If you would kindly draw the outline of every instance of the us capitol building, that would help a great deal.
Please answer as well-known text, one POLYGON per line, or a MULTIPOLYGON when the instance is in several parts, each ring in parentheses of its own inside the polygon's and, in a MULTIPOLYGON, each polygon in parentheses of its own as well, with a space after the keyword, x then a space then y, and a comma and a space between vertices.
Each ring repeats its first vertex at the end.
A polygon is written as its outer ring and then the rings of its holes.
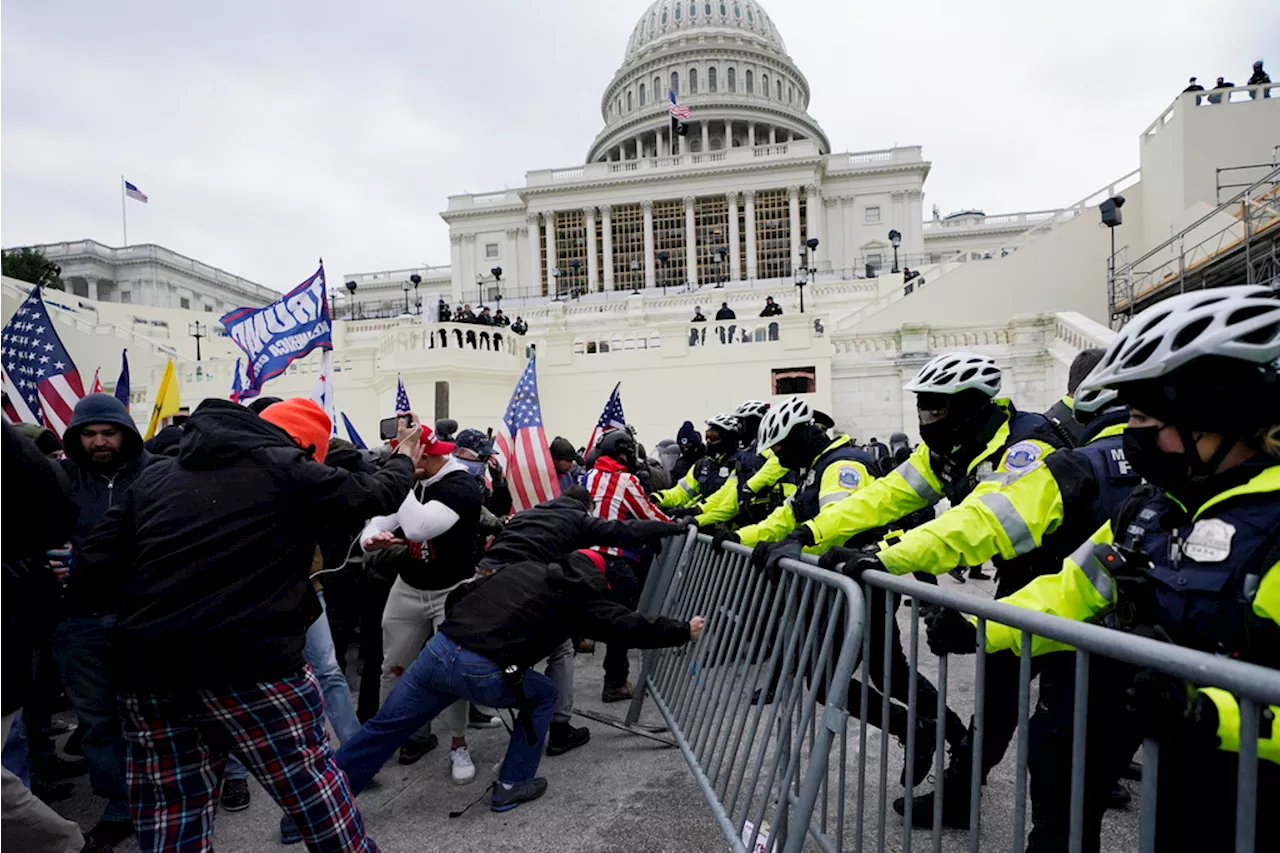
MULTIPOLYGON (((1185 282, 1189 254, 1209 263, 1245 238, 1280 232, 1272 147, 1280 135, 1280 90, 1264 98, 1242 86, 1211 106, 1192 94, 1177 95, 1138 136, 1138 168, 1053 209, 1003 214, 925 212, 925 183, 931 168, 918 145, 838 154, 809 107, 811 87, 766 11, 755 0, 657 1, 645 10, 626 39, 622 62, 600 95, 602 125, 580 164, 529 171, 520 189, 451 196, 441 216, 451 232, 449 265, 329 276, 335 322, 334 377, 336 402, 369 441, 393 409, 397 374, 423 418, 453 417, 465 426, 496 427, 520 372, 535 353, 546 433, 584 443, 613 385, 621 381, 625 412, 650 447, 688 419, 700 420, 745 400, 803 395, 859 440, 915 428, 914 402, 901 386, 930 355, 958 347, 992 353, 1006 370, 1005 390, 1021 408, 1041 410, 1063 394, 1067 366, 1080 349, 1105 344, 1124 311, 1185 282), (436 321, 439 298, 449 305, 485 305, 525 319, 530 333, 436 321), (690 111, 686 135, 672 138, 668 90, 690 111), (1123 225, 1103 227, 1097 206, 1123 194, 1123 225), (1219 168, 1236 168, 1234 184, 1251 186, 1239 206, 1220 185, 1219 168), (697 305, 709 319, 724 301, 738 314, 736 321, 690 323, 697 305), (783 306, 781 317, 758 317, 767 295, 783 306)), ((266 304, 262 287, 157 246, 111 248, 86 240, 40 247, 61 267, 69 292, 51 295, 60 333, 84 375, 99 366, 108 391, 125 346, 134 369, 135 416, 145 422, 161 369, 171 356, 177 361, 184 405, 227 394, 239 352, 226 336, 205 338, 200 361, 189 328, 233 306, 266 304)), ((320 368, 317 352, 265 386, 275 396, 308 395, 320 368)), ((25 294, 25 284, 4 280, 6 318, 25 294)))

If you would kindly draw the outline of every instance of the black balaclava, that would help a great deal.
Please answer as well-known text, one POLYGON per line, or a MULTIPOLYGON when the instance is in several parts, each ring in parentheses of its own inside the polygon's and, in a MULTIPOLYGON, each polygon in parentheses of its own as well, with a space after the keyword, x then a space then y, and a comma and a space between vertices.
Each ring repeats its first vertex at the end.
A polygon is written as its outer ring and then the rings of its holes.
POLYGON ((741 441, 746 444, 753 444, 757 440, 762 417, 756 416, 742 417, 741 441))
POLYGON ((705 434, 706 444, 709 455, 720 457, 735 452, 739 446, 739 435, 736 431, 724 430, 718 427, 710 427, 705 434))
POLYGON ((815 459, 830 442, 824 430, 812 422, 799 425, 782 441, 773 448, 781 465, 788 470, 808 469, 815 459))
POLYGON ((955 464, 968 465, 982 453, 1007 418, 1006 412, 985 393, 976 389, 966 389, 955 394, 921 393, 917 395, 917 407, 920 420, 921 437, 929 449, 955 464))

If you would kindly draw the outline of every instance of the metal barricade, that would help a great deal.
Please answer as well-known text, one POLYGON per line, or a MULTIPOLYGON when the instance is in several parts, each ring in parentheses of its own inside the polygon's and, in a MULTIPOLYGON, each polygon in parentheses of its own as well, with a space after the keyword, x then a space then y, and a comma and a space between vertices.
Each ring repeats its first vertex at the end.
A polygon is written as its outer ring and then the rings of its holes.
POLYGON ((839 851, 843 844, 848 717, 845 701, 856 660, 864 610, 860 588, 847 578, 794 561, 783 561, 781 575, 772 579, 749 565, 750 550, 730 543, 722 553, 712 549, 710 537, 690 532, 676 558, 661 560, 647 581, 642 605, 647 611, 684 619, 700 614, 707 620, 700 641, 690 646, 650 651, 644 655, 638 690, 627 720, 636 723, 645 694, 655 705, 690 766, 732 851, 800 851, 809 836, 823 851, 839 851), (829 758, 838 739, 839 767, 830 768, 829 758))

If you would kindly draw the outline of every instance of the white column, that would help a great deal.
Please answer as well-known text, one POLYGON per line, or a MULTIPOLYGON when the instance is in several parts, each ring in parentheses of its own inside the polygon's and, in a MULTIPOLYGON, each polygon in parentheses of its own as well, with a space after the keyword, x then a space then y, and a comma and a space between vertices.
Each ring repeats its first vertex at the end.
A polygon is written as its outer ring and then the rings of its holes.
POLYGON ((769 131, 769 144, 771 145, 776 144, 777 140, 777 128, 774 126, 770 126, 769 131))
POLYGON ((668 130, 664 127, 657 130, 657 139, 656 156, 664 156, 668 154, 667 142, 668 130))
POLYGON ((701 130, 701 151, 706 152, 710 150, 709 145, 709 123, 705 121, 700 122, 701 130))
POLYGON ((724 123, 724 134, 723 149, 728 150, 732 148, 732 122, 730 119, 726 119, 724 123))
POLYGON ((755 122, 748 122, 748 147, 754 147, 756 144, 756 127, 755 122))
POLYGON ((588 292, 596 292, 598 288, 599 276, 599 266, 596 248, 596 212, 594 207, 585 207, 583 211, 586 223, 587 241, 586 245, 587 251, 588 292))
POLYGON ((746 243, 746 268, 748 280, 756 280, 758 268, 757 260, 755 214, 754 199, 755 191, 750 189, 743 192, 746 207, 745 211, 746 243))
POLYGON ((788 188, 789 208, 789 222, 791 257, 791 267, 793 276, 799 265, 800 239, 799 186, 791 184, 788 188))
POLYGON ((505 296, 511 296, 513 287, 518 287, 520 279, 520 268, 523 264, 520 260, 520 238, 527 233, 527 229, 522 226, 506 230, 510 249, 508 265, 504 270, 503 282, 498 286, 505 296))
POLYGON ((642 158, 643 154, 643 149, 642 136, 638 134, 635 139, 635 159, 638 160, 642 158))
POLYGON ((729 220, 728 235, 728 243, 729 253, 727 257, 731 265, 728 276, 729 282, 736 282, 740 280, 740 243, 738 217, 738 195, 736 191, 728 194, 728 216, 729 220))
MULTIPOLYGON (((450 232, 450 250, 452 290, 448 297, 454 302, 460 301, 462 290, 463 278, 461 244, 462 237, 460 233, 450 232)), ((360 294, 358 290, 353 301, 360 302, 360 294)))
POLYGON ((694 208, 695 202, 695 196, 684 196, 685 216, 686 256, 686 281, 694 285, 698 283, 697 264, 695 214, 694 208))
POLYGON ((554 297, 557 293, 557 281, 552 272, 558 265, 556 226, 556 215, 554 211, 547 211, 543 213, 546 230, 547 274, 547 281, 548 293, 554 297))
POLYGON ((611 206, 603 203, 600 207, 602 222, 603 260, 604 265, 603 274, 603 282, 604 290, 610 293, 614 288, 614 266, 611 216, 611 206))
POLYGON ((644 237, 644 264, 645 288, 651 290, 656 286, 655 263, 655 247, 652 208, 652 201, 646 200, 642 202, 644 237))
MULTIPOLYGON (((820 239, 820 252, 825 245, 825 252, 830 252, 832 247, 827 244, 826 237, 823 227, 823 215, 822 200, 820 196, 818 187, 814 183, 806 186, 807 205, 808 237, 820 239)), ((810 267, 816 267, 811 258, 810 267)))
POLYGON ((527 216, 528 250, 528 262, 524 277, 525 281, 522 290, 525 295, 536 296, 542 294, 541 249, 541 239, 538 213, 532 213, 527 216))
POLYGON ((464 274, 463 287, 464 302, 472 302, 474 309, 475 303, 471 301, 479 296, 480 292, 476 287, 476 234, 473 232, 463 233, 463 241, 461 249, 464 274))

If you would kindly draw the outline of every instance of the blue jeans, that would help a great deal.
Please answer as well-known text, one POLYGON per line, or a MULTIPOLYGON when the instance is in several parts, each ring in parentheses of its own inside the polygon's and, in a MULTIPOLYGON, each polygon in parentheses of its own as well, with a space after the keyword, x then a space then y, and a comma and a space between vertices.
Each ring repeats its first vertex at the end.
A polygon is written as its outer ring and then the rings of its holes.
MULTIPOLYGON (((318 596, 322 607, 322 614, 308 629, 305 636, 304 657, 312 669, 320 685, 324 698, 325 715, 335 730, 339 743, 344 743, 360 729, 348 682, 338 662, 323 596, 321 592, 318 596)), ((224 777, 230 779, 247 779, 248 771, 235 754, 230 754, 224 777)))
POLYGON ((8 736, 5 740, 0 755, 0 764, 21 781, 24 786, 31 789, 31 774, 29 756, 29 744, 22 709, 15 713, 8 736))
MULTIPOLYGON (((493 708, 517 708, 519 700, 501 673, 501 668, 488 658, 461 647, 443 633, 437 631, 405 673, 379 711, 337 753, 338 766, 346 773, 354 793, 362 791, 394 751, 415 731, 460 698, 493 708)), ((522 688, 528 703, 521 711, 499 775, 501 782, 512 785, 531 780, 536 774, 557 699, 557 687, 549 678, 528 669, 523 674, 522 688), (529 743, 524 722, 528 716, 537 742, 529 743)))
POLYGON ((74 615, 64 620, 55 631, 52 643, 65 685, 84 730, 83 751, 88 767, 91 786, 94 793, 109 800, 102 818, 111 821, 126 821, 130 819, 125 780, 125 747, 117 703, 117 691, 111 675, 112 668, 110 638, 115 625, 115 617, 74 615))

